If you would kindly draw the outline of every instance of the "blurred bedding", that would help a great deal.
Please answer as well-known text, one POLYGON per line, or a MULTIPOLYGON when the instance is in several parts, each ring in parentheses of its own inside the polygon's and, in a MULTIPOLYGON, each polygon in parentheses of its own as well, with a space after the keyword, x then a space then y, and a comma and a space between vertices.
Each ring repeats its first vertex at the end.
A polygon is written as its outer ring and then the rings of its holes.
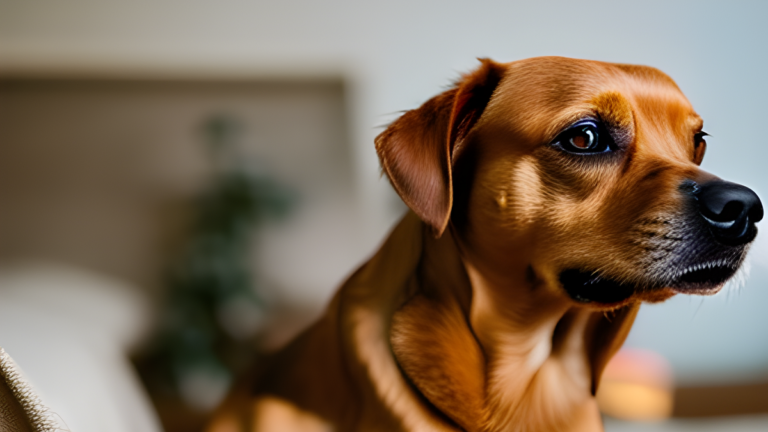
POLYGON ((83 270, 55 265, 31 264, 0 267, 0 345, 14 360, 50 411, 63 420, 69 430, 80 432, 127 432, 132 431, 161 432, 157 417, 126 354, 141 338, 148 327, 149 306, 140 291, 127 284, 83 270))

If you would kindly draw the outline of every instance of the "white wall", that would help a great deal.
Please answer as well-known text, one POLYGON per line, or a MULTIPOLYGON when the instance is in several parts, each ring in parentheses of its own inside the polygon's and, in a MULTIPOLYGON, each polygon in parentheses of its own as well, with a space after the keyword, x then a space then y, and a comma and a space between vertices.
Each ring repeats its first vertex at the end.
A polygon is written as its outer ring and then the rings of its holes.
MULTIPOLYGON (((474 67, 475 57, 488 56, 502 62, 544 54, 653 65, 672 75, 706 121, 706 130, 713 135, 704 167, 725 178, 747 184, 768 200, 768 178, 763 171, 768 148, 763 142, 768 86, 766 80, 768 31, 766 2, 660 1, 626 2, 607 1, 463 2, 390 0, 385 2, 341 1, 130 1, 118 2, 87 1, 0 0, 0 67, 6 69, 88 69, 227 74, 298 75, 344 74, 351 82, 350 110, 357 153, 359 192, 369 226, 363 235, 372 248, 396 216, 387 211, 385 190, 371 142, 380 125, 392 119, 395 112, 414 107, 443 88, 457 73, 474 67)), ((768 302, 768 236, 760 236, 753 255, 753 276, 742 290, 703 300, 687 297, 645 308, 628 343, 654 348, 669 356, 680 379, 709 378, 736 371, 768 374, 768 314, 762 312, 768 302)))

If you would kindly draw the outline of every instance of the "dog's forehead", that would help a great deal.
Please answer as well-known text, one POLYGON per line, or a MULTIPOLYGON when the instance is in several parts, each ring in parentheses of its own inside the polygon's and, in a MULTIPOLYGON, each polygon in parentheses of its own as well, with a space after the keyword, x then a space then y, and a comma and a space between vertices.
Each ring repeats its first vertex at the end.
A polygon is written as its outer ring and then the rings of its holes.
POLYGON ((630 128, 633 121, 641 121, 654 127, 672 128, 676 134, 701 126, 701 120, 673 80, 661 71, 651 67, 608 63, 557 57, 541 57, 506 64, 506 72, 487 108, 487 116, 494 125, 504 124, 506 128, 533 144, 545 142, 555 136, 561 129, 585 116, 597 116, 618 126, 630 128))

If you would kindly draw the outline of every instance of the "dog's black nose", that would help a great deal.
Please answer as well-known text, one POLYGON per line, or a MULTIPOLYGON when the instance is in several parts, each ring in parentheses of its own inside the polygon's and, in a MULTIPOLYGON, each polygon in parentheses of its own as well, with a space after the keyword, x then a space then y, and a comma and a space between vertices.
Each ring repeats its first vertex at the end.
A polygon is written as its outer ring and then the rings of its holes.
POLYGON ((741 185, 721 180, 716 180, 702 184, 694 194, 699 204, 699 211, 710 227, 713 234, 719 242, 729 245, 741 245, 752 241, 757 233, 753 223, 760 221, 763 216, 763 208, 759 197, 750 189, 741 185))

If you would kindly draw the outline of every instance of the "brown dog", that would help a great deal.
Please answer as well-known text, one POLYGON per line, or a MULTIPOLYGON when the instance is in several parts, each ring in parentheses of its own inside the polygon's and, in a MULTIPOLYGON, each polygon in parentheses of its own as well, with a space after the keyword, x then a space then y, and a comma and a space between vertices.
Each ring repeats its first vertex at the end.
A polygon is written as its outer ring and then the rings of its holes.
POLYGON ((375 140, 381 163, 392 184, 412 211, 401 221, 379 251, 342 286, 322 319, 276 356, 226 402, 210 431, 594 431, 602 429, 594 395, 604 365, 624 341, 641 301, 661 301, 677 293, 716 293, 741 265, 763 211, 759 199, 750 189, 720 180, 698 168, 705 151, 701 119, 671 79, 654 68, 549 57, 501 64, 488 60, 450 89, 400 117, 375 140))

